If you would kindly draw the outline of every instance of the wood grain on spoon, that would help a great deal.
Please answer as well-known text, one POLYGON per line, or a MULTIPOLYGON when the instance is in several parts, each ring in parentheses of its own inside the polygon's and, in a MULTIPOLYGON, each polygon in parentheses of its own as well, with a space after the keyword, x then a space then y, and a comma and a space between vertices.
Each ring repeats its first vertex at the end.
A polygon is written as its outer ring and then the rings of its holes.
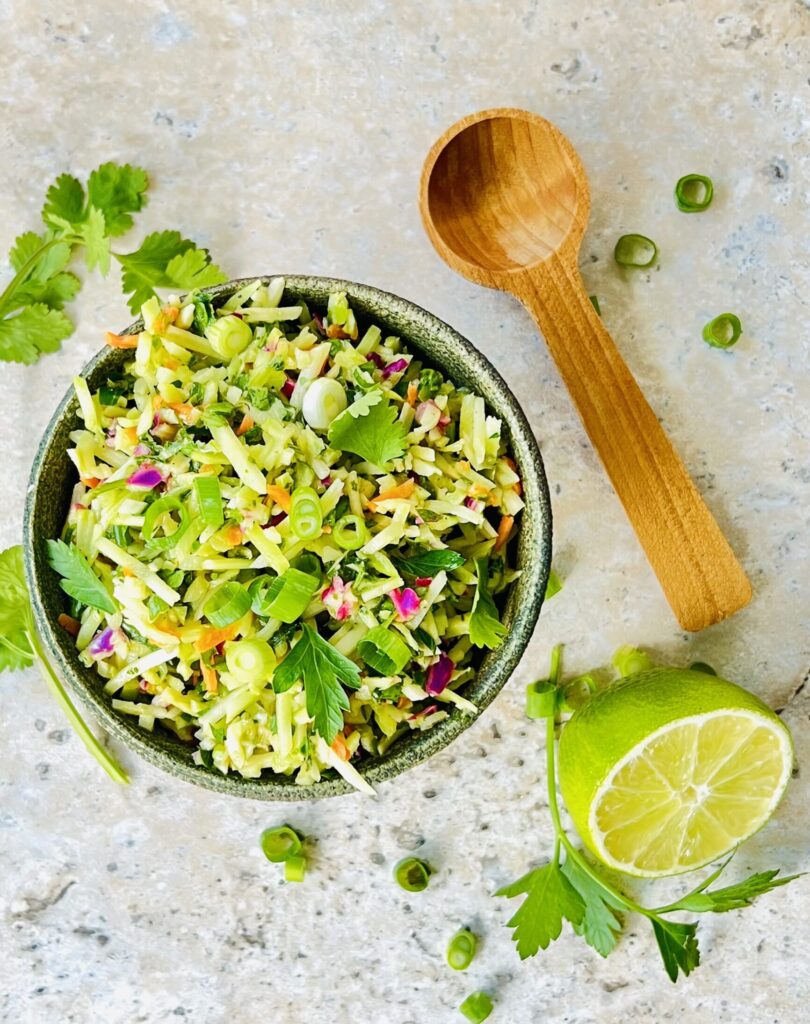
POLYGON ((751 584, 592 305, 578 271, 578 252, 588 219, 590 200, 586 176, 574 148, 555 126, 536 115, 515 109, 496 109, 469 116, 450 128, 429 153, 422 173, 420 204, 424 225, 434 246, 450 267, 475 282, 512 293, 525 305, 539 326, 586 429, 681 626, 696 631, 731 615, 750 601, 751 584))

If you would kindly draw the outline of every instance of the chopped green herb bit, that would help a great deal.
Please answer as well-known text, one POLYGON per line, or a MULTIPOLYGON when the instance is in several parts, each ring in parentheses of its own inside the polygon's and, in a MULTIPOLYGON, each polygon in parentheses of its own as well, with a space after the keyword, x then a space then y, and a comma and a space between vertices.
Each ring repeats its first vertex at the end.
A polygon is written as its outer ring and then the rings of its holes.
POLYGON ((493 1003, 489 995, 481 991, 477 991, 468 996, 458 1008, 464 1017, 473 1024, 480 1024, 488 1018, 492 1012, 493 1008, 493 1003))

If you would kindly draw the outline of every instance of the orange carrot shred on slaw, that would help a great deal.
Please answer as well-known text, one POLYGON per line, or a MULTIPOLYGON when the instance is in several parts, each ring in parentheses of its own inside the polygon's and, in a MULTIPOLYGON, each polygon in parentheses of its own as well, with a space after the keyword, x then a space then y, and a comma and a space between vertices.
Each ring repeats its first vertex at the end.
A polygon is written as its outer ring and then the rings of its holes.
POLYGON ((348 761, 350 758, 350 753, 345 738, 342 733, 337 733, 331 745, 331 748, 341 760, 348 761))
POLYGON ((237 436, 241 436, 248 432, 254 425, 254 420, 250 413, 246 413, 243 418, 240 424, 235 432, 237 436))
POLYGON ((408 385, 406 399, 408 405, 415 406, 418 394, 418 386, 416 381, 411 381, 408 385))
POLYGON ((64 613, 60 613, 57 619, 58 622, 68 633, 74 637, 78 636, 82 624, 76 619, 64 613))
POLYGON ((385 501, 397 499, 405 499, 411 496, 415 488, 415 482, 412 478, 385 491, 381 492, 373 499, 368 502, 368 507, 374 512, 378 503, 385 501))
POLYGON ((278 504, 284 511, 290 513, 292 502, 291 495, 285 489, 278 485, 267 485, 267 502, 271 504, 278 504))
POLYGON ((225 627, 206 629, 194 643, 195 650, 201 654, 216 647, 220 644, 233 639, 236 635, 240 627, 241 619, 225 627))
POLYGON ((92 477, 81 477, 81 482, 87 487, 91 489, 98 487, 101 482, 100 478, 92 477))
POLYGON ((502 517, 498 527, 496 539, 494 546, 494 551, 498 551, 505 545, 509 538, 514 522, 514 517, 506 515, 502 517))
POLYGON ((202 669, 203 685, 206 691, 212 693, 216 693, 218 689, 218 676, 216 671, 212 666, 201 663, 202 669))
POLYGON ((105 342, 108 347, 122 349, 133 349, 137 347, 139 340, 139 334, 127 335, 118 335, 111 332, 106 332, 105 338, 105 342))

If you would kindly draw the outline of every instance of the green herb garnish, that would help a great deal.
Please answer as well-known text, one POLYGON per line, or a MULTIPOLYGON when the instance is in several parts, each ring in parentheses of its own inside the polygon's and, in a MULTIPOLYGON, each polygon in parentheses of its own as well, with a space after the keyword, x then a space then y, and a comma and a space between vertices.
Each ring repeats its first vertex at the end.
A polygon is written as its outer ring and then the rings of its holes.
POLYGON ((361 395, 343 412, 335 418, 328 430, 328 438, 332 447, 355 454, 367 462, 384 469, 393 460, 404 455, 407 429, 397 418, 396 409, 380 389, 373 389, 361 395))

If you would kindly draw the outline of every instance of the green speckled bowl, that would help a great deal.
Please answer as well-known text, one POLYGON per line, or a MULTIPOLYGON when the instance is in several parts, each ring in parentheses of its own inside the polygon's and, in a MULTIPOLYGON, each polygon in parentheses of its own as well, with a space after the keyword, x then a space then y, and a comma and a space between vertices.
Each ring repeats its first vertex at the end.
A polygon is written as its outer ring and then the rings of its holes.
MULTIPOLYGON (((490 409, 505 423, 523 483, 526 505, 516 543, 516 562, 522 574, 509 591, 505 608, 506 640, 500 649, 483 656, 477 676, 464 692, 481 711, 490 703, 515 669, 528 643, 541 608, 550 566, 552 522, 547 484, 540 452, 523 412, 499 373, 468 341, 442 321, 411 302, 369 286, 321 277, 287 276, 287 296, 323 308, 331 291, 346 290, 361 325, 368 320, 399 336, 428 363, 446 372, 456 383, 473 389, 485 398, 490 409)), ((100 677, 80 663, 71 637, 57 625, 57 617, 66 605, 57 578, 46 562, 45 540, 60 535, 77 474, 66 454, 70 431, 79 426, 78 405, 72 389, 61 402, 47 428, 34 461, 24 516, 25 569, 40 636, 61 675, 112 735, 153 764, 182 779, 222 793, 264 800, 295 800, 333 796, 353 791, 349 785, 331 771, 314 786, 301 787, 285 776, 267 776, 253 781, 193 764, 190 747, 167 733, 143 731, 131 717, 115 713, 102 689, 100 677)), ((455 711, 431 730, 406 736, 385 755, 364 762, 361 771, 372 785, 388 780, 441 750, 471 724, 473 717, 455 711)), ((122 350, 104 349, 82 371, 93 391, 131 354, 122 350)), ((210 290, 223 300, 247 281, 234 281, 210 290)), ((140 319, 123 333, 133 333, 143 327, 140 319)))

